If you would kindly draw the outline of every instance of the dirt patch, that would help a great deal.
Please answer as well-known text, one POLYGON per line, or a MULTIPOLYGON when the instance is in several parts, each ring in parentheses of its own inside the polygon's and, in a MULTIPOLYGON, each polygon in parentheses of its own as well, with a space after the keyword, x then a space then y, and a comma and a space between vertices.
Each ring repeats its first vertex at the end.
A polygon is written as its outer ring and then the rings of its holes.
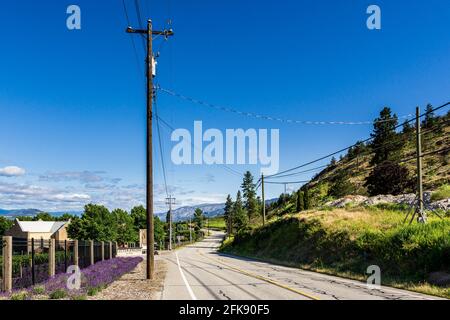
POLYGON ((155 269, 156 267, 155 278, 152 280, 147 280, 145 276, 146 274, 146 261, 144 260, 130 273, 126 274, 103 290, 98 294, 88 299, 89 300, 150 300, 159 299, 159 296, 162 290, 167 270, 167 266, 165 261, 159 260, 155 260, 155 269))

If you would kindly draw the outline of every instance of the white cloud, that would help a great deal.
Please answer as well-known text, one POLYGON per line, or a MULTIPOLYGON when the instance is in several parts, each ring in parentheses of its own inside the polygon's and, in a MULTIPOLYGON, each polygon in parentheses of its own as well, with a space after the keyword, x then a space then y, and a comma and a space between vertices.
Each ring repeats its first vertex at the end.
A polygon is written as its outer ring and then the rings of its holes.
POLYGON ((21 176, 25 174, 25 170, 22 168, 15 166, 6 166, 8 167, 0 168, 0 176, 9 177, 14 177, 21 176))

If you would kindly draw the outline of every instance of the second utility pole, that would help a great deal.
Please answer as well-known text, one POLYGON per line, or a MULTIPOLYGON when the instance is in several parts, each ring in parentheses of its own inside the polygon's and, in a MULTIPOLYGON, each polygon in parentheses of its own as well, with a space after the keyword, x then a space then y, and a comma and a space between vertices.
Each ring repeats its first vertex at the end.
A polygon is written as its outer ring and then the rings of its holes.
POLYGON ((165 37, 172 36, 173 30, 155 31, 152 30, 152 21, 148 19, 147 30, 136 30, 129 26, 126 31, 129 33, 141 34, 141 36, 146 35, 147 45, 146 71, 147 81, 147 114, 146 155, 146 190, 147 230, 147 248, 146 253, 147 257, 146 274, 147 279, 153 279, 155 266, 154 263, 154 238, 153 203, 153 182, 152 139, 152 102, 154 91, 153 87, 154 65, 154 59, 152 49, 152 35, 164 35, 165 37))
POLYGON ((418 205, 416 209, 418 216, 417 218, 419 223, 426 223, 427 218, 424 209, 423 187, 422 170, 422 155, 421 134, 420 111, 420 107, 416 107, 416 146, 417 168, 417 193, 418 205))
POLYGON ((262 174, 261 178, 262 196, 263 214, 263 226, 265 225, 266 219, 266 209, 265 198, 264 181, 264 174, 262 174))

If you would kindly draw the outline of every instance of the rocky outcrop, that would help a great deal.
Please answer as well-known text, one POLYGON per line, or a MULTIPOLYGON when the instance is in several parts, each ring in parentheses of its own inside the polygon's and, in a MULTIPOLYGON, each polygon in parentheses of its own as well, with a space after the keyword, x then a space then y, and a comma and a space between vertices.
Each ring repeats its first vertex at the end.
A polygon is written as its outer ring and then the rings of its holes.
MULTIPOLYGON (((412 206, 416 202, 416 198, 415 194, 403 194, 398 196, 388 195, 381 195, 370 197, 363 196, 359 195, 350 195, 337 200, 331 201, 324 204, 327 206, 342 208, 348 205, 355 206, 361 205, 364 206, 369 206, 381 204, 403 204, 412 206)), ((446 199, 434 202, 431 202, 431 192, 424 192, 424 200, 425 208, 430 210, 434 210, 438 209, 446 211, 450 209, 450 199, 446 199)))

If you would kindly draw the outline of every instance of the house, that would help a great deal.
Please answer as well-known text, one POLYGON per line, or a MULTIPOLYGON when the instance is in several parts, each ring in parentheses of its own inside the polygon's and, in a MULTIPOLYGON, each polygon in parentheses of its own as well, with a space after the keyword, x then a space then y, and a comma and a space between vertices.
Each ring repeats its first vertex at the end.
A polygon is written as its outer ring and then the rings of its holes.
POLYGON ((61 222, 57 221, 20 221, 16 219, 13 225, 9 230, 5 232, 5 236, 11 236, 17 239, 30 240, 33 238, 37 241, 53 239, 57 241, 63 241, 68 239, 67 230, 67 226, 71 221, 65 221, 61 222))

